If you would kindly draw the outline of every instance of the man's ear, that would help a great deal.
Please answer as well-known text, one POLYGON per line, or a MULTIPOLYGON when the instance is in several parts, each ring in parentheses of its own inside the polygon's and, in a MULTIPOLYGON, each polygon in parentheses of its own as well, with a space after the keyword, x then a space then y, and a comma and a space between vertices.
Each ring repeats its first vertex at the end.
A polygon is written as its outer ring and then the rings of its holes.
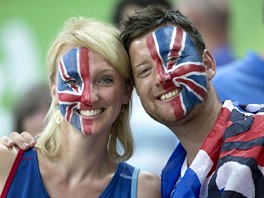
POLYGON ((206 72, 208 80, 211 80, 214 76, 216 73, 216 64, 214 59, 211 53, 206 49, 205 49, 203 53, 203 63, 206 69, 206 72))
POLYGON ((51 96, 52 96, 53 104, 56 106, 58 106, 58 101, 57 88, 54 84, 50 84, 51 96))

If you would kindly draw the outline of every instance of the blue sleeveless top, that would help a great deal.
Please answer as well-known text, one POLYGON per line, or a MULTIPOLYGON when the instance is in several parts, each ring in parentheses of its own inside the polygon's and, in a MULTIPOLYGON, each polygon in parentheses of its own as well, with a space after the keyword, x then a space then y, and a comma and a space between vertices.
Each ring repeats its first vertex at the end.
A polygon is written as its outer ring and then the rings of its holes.
MULTIPOLYGON (((50 197, 47 192, 42 181, 39 169, 36 150, 32 149, 25 151, 19 150, 17 157, 12 168, 10 172, 2 193, 1 198, 12 198, 16 197, 23 198, 48 198, 50 197)), ((113 177, 108 185, 99 197, 100 198, 114 198, 118 197, 127 198, 136 198, 137 190, 137 181, 139 170, 124 162, 119 163, 116 171, 113 177)))

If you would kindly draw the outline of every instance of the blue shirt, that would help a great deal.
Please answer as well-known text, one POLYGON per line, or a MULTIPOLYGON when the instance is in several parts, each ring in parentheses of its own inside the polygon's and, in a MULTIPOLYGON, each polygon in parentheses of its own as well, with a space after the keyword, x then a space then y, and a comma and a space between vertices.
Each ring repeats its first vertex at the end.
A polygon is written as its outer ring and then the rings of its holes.
POLYGON ((264 61, 257 54, 250 50, 245 57, 241 59, 228 64, 217 69, 216 75, 212 81, 219 97, 221 101, 228 100, 236 101, 240 104, 251 104, 249 103, 264 104, 264 61))
MULTIPOLYGON (((24 152, 20 150, 18 156, 21 155, 21 158, 17 157, 15 161, 13 167, 9 175, 15 174, 12 181, 8 178, 11 183, 10 187, 7 193, 7 198, 48 198, 50 197, 46 190, 40 175, 39 167, 38 163, 36 150, 32 149, 24 152)), ((124 162, 120 162, 115 173, 109 184, 99 197, 102 198, 136 198, 137 186, 137 179, 139 170, 124 162)))
POLYGON ((235 60, 235 57, 232 50, 228 44, 223 44, 225 45, 217 46, 216 48, 212 49, 212 53, 216 63, 217 67, 217 68, 222 67, 222 66, 235 60))

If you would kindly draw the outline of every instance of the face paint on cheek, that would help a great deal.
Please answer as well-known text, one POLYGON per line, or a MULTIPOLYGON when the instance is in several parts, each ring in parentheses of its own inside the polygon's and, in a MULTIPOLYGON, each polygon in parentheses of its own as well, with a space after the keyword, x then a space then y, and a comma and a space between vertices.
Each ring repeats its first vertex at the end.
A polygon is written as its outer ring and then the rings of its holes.
POLYGON ((207 82, 205 68, 200 57, 195 48, 195 46, 189 35, 180 28, 171 26, 161 27, 146 38, 147 45, 157 72, 157 77, 165 90, 171 91, 175 89, 180 93, 170 100, 171 105, 174 110, 175 117, 179 119, 183 117, 195 106, 203 101, 207 94, 207 82))
POLYGON ((92 120, 87 117, 81 116, 81 115, 79 110, 83 108, 88 109, 92 107, 90 93, 90 85, 89 62, 89 50, 85 48, 74 48, 65 54, 60 61, 59 67, 58 78, 58 87, 59 107, 62 114, 64 118, 76 128, 76 129, 84 134, 89 135, 91 134, 92 124, 92 120))

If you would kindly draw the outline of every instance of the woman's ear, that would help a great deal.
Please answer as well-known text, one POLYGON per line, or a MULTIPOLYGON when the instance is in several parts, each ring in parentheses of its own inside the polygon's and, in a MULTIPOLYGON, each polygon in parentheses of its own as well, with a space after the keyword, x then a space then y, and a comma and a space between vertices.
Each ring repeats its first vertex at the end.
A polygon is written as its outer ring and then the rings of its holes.
POLYGON ((122 100, 122 104, 126 104, 130 102, 129 101, 131 100, 132 91, 133 89, 133 85, 131 84, 126 83, 126 85, 124 91, 124 96, 122 100))
POLYGON ((211 53, 206 49, 205 49, 203 53, 203 63, 206 69, 207 78, 210 80, 213 78, 216 73, 216 64, 214 59, 211 53))
POLYGON ((51 84, 50 87, 52 99, 55 106, 58 106, 58 102, 57 87, 53 84, 51 84))

